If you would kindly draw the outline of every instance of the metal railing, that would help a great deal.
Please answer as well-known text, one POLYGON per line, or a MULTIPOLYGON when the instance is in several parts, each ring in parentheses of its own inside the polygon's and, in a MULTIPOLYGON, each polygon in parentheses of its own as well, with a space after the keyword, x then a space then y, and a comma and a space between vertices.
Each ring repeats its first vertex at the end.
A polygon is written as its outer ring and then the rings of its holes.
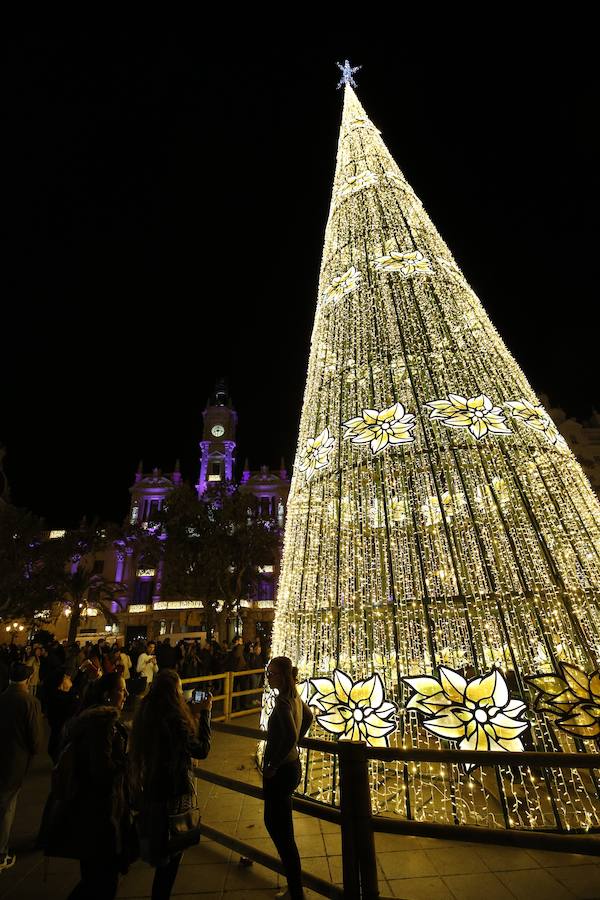
POLYGON ((184 691, 188 691, 197 685, 209 685, 213 686, 217 683, 222 686, 219 693, 213 693, 213 706, 223 703, 223 711, 218 710, 212 717, 213 722, 226 722, 233 718, 249 715, 257 712, 257 706, 244 707, 245 701, 239 699, 254 696, 261 697, 264 691, 263 684, 255 688, 235 690, 235 680, 257 675, 264 676, 265 672, 264 668, 249 670, 244 670, 237 672, 230 671, 218 674, 185 678, 181 679, 184 691), (237 708, 238 702, 241 708, 237 708))
MULTIPOLYGON (((600 838, 589 834, 564 834, 530 830, 505 829, 419 821, 373 815, 371 804, 369 760, 449 763, 474 763, 480 765, 508 765, 507 752, 372 748, 363 743, 305 738, 299 744, 306 749, 336 755, 340 778, 339 807, 299 797, 293 797, 293 807, 297 812, 335 823, 341 827, 343 872, 343 889, 307 872, 302 873, 303 884, 323 896, 334 898, 356 898, 360 900, 375 900, 379 897, 374 833, 388 833, 487 843, 600 856, 600 838)), ((600 753, 525 752, 510 753, 510 764, 554 768, 600 768, 600 753)), ((210 826, 201 824, 202 833, 211 839, 279 873, 284 873, 280 860, 210 826)), ((201 780, 259 799, 263 798, 262 788, 200 768, 194 768, 195 775, 201 780)), ((259 741, 266 740, 266 732, 256 728, 216 723, 215 730, 259 741)))

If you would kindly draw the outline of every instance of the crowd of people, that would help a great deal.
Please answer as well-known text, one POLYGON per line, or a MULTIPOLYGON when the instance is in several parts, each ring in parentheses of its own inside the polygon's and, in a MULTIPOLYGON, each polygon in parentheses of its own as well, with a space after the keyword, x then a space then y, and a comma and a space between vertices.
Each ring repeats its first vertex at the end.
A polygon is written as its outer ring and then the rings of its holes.
MULTIPOLYGON (((213 642, 180 642, 173 647, 168 638, 160 642, 134 642, 124 647, 102 640, 95 644, 59 644, 21 648, 14 644, 0 646, 0 873, 15 864, 16 856, 8 848, 19 793, 32 757, 43 749, 44 739, 48 735, 47 749, 53 763, 51 792, 43 814, 38 843, 47 855, 79 859, 81 880, 68 897, 109 900, 117 894, 119 877, 138 856, 155 867, 152 900, 170 897, 184 849, 199 840, 197 805, 191 763, 209 754, 211 695, 197 704, 186 700, 181 679, 263 668, 266 659, 259 641, 244 645, 240 637, 229 646, 213 642)), ((270 661, 267 676, 278 697, 269 724, 264 770, 265 822, 283 861, 288 879, 288 897, 302 897, 300 862, 293 834, 291 797, 301 778, 297 742, 305 733, 313 717, 294 687, 296 672, 288 658, 280 657, 270 661)), ((262 674, 252 673, 246 686, 260 686, 262 674)))
MULTIPOLYGON (((151 683, 156 673, 164 668, 173 669, 184 679, 222 674, 231 671, 236 673, 265 668, 268 656, 259 639, 245 642, 239 635, 231 643, 196 639, 179 641, 173 646, 169 637, 155 641, 134 640, 125 644, 101 638, 96 643, 76 641, 72 643, 53 641, 44 647, 40 644, 17 645, 16 643, 0 644, 0 692, 7 686, 9 666, 13 662, 21 662, 31 668, 29 691, 40 699, 45 712, 58 696, 58 706, 65 706, 61 693, 70 693, 72 686, 75 694, 80 694, 89 681, 114 671, 121 673, 127 683, 131 681, 132 693, 138 695, 142 692, 136 683, 146 679, 145 688, 151 683)), ((241 691, 261 687, 264 679, 261 673, 236 678, 235 690, 241 691)), ((258 706, 260 702, 257 696, 243 702, 258 706)))

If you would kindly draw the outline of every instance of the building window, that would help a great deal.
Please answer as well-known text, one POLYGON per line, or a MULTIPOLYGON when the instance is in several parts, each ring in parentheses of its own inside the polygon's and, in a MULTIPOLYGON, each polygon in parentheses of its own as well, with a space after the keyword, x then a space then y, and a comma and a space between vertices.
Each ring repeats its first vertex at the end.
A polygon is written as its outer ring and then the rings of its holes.
POLYGON ((105 564, 104 560, 95 560, 93 564, 92 575, 99 575, 103 574, 105 564))
POLYGON ((261 579, 258 586, 258 600, 261 601, 273 600, 274 593, 273 588, 273 583, 271 580, 261 579))
POLYGON ((154 579, 145 579, 143 580, 136 580, 133 601, 135 605, 150 604, 151 602, 154 586, 154 579))
POLYGON ((156 499, 150 500, 148 511, 148 519, 152 520, 155 515, 160 511, 160 500, 156 499))

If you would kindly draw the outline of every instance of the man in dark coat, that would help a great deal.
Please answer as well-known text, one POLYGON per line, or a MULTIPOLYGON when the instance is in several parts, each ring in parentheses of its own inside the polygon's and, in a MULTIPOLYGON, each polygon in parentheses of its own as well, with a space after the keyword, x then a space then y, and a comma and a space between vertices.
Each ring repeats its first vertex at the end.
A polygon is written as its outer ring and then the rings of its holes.
POLYGON ((156 655, 159 670, 166 668, 175 669, 177 658, 177 652, 175 647, 171 646, 168 636, 157 649, 156 655))
POLYGON ((32 757, 42 749, 43 729, 42 713, 39 700, 28 692, 28 683, 31 676, 31 668, 22 663, 11 663, 9 677, 9 685, 0 696, 0 871, 13 866, 16 858, 14 853, 9 853, 8 843, 15 815, 18 795, 28 769, 32 757))

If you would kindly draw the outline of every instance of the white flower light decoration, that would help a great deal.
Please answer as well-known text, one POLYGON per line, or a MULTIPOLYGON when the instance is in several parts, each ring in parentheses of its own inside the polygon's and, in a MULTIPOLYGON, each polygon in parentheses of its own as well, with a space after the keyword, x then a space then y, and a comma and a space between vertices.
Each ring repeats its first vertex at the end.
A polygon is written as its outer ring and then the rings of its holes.
MULTIPOLYGON (((507 751, 517 752, 525 749, 519 736, 529 727, 529 723, 520 717, 526 707, 522 701, 510 698, 507 684, 501 672, 497 669, 468 681, 455 670, 440 665, 439 678, 424 675, 402 679, 414 692, 407 704, 406 709, 413 709, 432 717, 423 719, 422 724, 429 731, 437 736, 454 741, 460 741, 458 746, 460 750, 507 751)), ((476 765, 468 762, 464 767, 468 771, 476 765)))
POLYGON ((423 255, 421 251, 416 250, 400 252, 393 251, 388 254, 375 258, 375 266, 376 270, 390 272, 399 272, 403 278, 409 278, 418 275, 433 275, 434 272, 428 259, 423 255))
POLYGON ((389 444, 399 444, 413 442, 415 437, 410 433, 416 427, 415 416, 405 412, 404 406, 400 403, 395 403, 390 407, 380 411, 373 409, 364 409, 362 415, 343 423, 343 427, 347 429, 344 438, 350 439, 352 443, 359 444, 370 443, 372 454, 377 454, 389 444))
POLYGON ((260 729, 266 729, 267 724, 275 706, 276 692, 270 688, 266 688, 263 694, 260 722, 260 729))
POLYGON ((511 434, 510 430, 506 424, 506 418, 500 407, 494 406, 490 398, 483 394, 470 398, 450 393, 446 398, 430 401, 424 405, 430 408, 430 419, 439 419, 448 427, 468 429, 471 434, 477 439, 485 437, 488 433, 497 434, 511 434))
POLYGON ((309 438, 304 450, 298 467, 301 472, 305 472, 307 482, 311 480, 317 470, 321 469, 329 465, 330 461, 330 454, 332 453, 334 445, 334 439, 330 434, 327 426, 319 435, 314 438, 309 438))
POLYGON ((563 447, 567 446, 565 439, 560 434, 556 426, 548 414, 542 406, 534 404, 524 398, 514 401, 508 401, 505 405, 510 408, 512 416, 520 420, 529 428, 545 435, 551 443, 563 447))
POLYGON ((347 176, 345 183, 337 192, 337 198, 340 199, 370 187, 377 185, 378 181, 377 176, 372 172, 368 170, 353 176, 347 176))
POLYGON ((323 303, 326 304, 335 302, 355 290, 358 286, 362 277, 360 271, 352 266, 341 275, 334 278, 329 287, 323 292, 323 303))
POLYGON ((380 134, 380 131, 372 124, 368 118, 359 116, 352 120, 347 127, 349 131, 359 128, 364 128, 368 129, 373 132, 380 134))
POLYGON ((421 509, 423 514, 426 526, 431 527, 441 524, 445 514, 446 520, 451 521, 455 512, 455 508, 464 505, 464 498, 461 494, 454 497, 449 491, 444 491, 441 496, 441 503, 437 496, 433 496, 429 497, 427 503, 422 505, 421 509))
POLYGON ((370 678, 355 681, 340 669, 334 669, 333 678, 313 678, 312 684, 316 691, 309 704, 321 712, 316 715, 318 724, 329 732, 336 735, 339 740, 364 741, 370 746, 389 746, 389 734, 396 730, 397 726, 395 718, 397 707, 395 703, 385 700, 383 683, 378 673, 374 673, 370 678))

